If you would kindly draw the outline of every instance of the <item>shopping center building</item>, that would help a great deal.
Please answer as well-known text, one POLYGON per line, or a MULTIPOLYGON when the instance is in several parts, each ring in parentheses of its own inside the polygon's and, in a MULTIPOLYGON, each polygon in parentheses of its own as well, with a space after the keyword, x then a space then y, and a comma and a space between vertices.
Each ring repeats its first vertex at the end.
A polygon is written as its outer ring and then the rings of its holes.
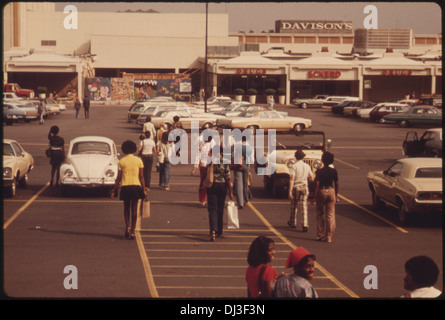
POLYGON ((229 14, 168 14, 151 12, 77 12, 77 16, 67 13, 55 11, 55 3, 36 3, 14 2, 4 6, 3 49, 4 81, 17 83, 26 88, 48 87, 48 91, 63 95, 73 89, 81 96, 88 93, 94 100, 130 100, 153 95, 196 95, 206 86, 207 95, 234 95, 235 89, 256 89, 260 102, 264 101, 267 89, 283 90, 288 104, 297 94, 304 97, 320 94, 357 96, 367 100, 380 101, 400 99, 414 92, 417 96, 442 92, 442 35, 414 35, 410 29, 356 29, 351 21, 319 20, 277 20, 273 31, 258 33, 229 33, 229 14))

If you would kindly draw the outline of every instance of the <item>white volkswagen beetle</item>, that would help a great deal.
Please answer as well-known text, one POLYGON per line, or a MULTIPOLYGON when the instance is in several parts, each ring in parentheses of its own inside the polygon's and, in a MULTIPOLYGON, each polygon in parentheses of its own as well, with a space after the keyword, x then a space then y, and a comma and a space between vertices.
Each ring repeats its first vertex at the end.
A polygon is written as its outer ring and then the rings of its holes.
POLYGON ((64 194, 69 187, 88 188, 113 188, 118 171, 118 162, 119 162, 117 150, 114 141, 108 138, 99 136, 82 136, 71 140, 66 158, 60 169, 60 185, 64 194))

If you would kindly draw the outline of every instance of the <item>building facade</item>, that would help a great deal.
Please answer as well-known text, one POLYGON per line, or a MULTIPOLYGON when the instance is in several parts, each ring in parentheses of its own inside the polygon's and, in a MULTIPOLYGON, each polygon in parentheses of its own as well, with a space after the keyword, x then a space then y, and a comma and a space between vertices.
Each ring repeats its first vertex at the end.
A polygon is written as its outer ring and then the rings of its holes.
MULTIPOLYGON (((265 98, 266 89, 284 90, 287 104, 298 94, 303 98, 320 94, 358 96, 362 99, 378 101, 401 98, 410 93, 423 94, 440 93, 442 88, 441 35, 414 35, 410 29, 381 29, 375 30, 355 29, 351 20, 277 20, 274 29, 267 33, 228 33, 229 18, 227 14, 209 14, 206 27, 206 14, 171 14, 139 12, 78 12, 76 16, 76 28, 67 28, 65 23, 68 18, 75 19, 70 13, 56 12, 52 3, 39 4, 14 2, 4 6, 4 81, 17 82, 24 87, 35 88, 42 85, 62 95, 73 88, 81 95, 96 83, 113 83, 117 89, 146 81, 164 78, 190 80, 182 86, 195 95, 204 87, 208 95, 234 95, 234 89, 255 89, 260 97, 265 98), (154 74, 170 76, 153 78, 154 74)), ((149 82, 146 89, 154 92, 153 81, 149 82)), ((165 89, 165 81, 159 81, 165 89)), ((139 95, 129 94, 132 99, 139 95)))

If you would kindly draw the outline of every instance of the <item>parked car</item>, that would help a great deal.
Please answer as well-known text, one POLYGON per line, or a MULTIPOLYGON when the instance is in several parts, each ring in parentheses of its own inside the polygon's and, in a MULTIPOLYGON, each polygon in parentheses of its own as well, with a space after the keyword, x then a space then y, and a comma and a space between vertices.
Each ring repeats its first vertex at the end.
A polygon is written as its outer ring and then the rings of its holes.
POLYGON ((24 98, 19 97, 13 92, 3 92, 3 101, 22 101, 23 99, 24 98))
POLYGON ((290 130, 299 131, 310 128, 312 125, 311 120, 305 118, 284 116, 278 112, 273 110, 258 110, 256 111, 246 111, 235 117, 226 117, 217 120, 217 126, 219 127, 236 129, 244 129, 249 128, 254 130, 259 129, 272 129, 288 131, 290 130))
POLYGON ((134 102, 130 108, 129 108, 127 116, 128 122, 137 123, 137 118, 145 111, 150 107, 156 106, 159 105, 170 105, 174 106, 181 105, 187 105, 186 103, 182 102, 177 102, 172 99, 174 98, 168 97, 156 97, 158 98, 154 98, 147 100, 134 102))
MULTIPOLYGON (((256 163, 256 168, 261 167, 270 166, 274 158, 275 171, 271 174, 263 176, 263 180, 265 191, 274 197, 278 197, 287 194, 289 185, 290 171, 290 166, 296 162, 295 155, 296 150, 301 149, 306 155, 303 161, 309 164, 314 173, 323 166, 321 159, 323 152, 327 151, 331 145, 331 141, 325 139, 325 133, 321 131, 305 131, 298 132, 277 132, 276 139, 276 150, 269 154, 266 154, 267 163, 261 166, 256 163)), ((310 197, 312 197, 314 190, 314 182, 309 182, 310 197)))
POLYGON ((343 113, 344 116, 359 117, 358 115, 358 111, 362 109, 367 109, 371 108, 372 109, 376 104, 376 103, 369 101, 356 101, 353 105, 345 107, 344 106, 343 113))
POLYGON ((17 185, 21 187, 26 187, 28 183, 29 175, 34 166, 34 160, 31 154, 25 151, 22 147, 16 140, 8 139, 3 139, 3 183, 4 193, 9 197, 14 197, 16 194, 16 189, 17 185))
MULTIPOLYGON (((263 105, 255 105, 248 103, 247 104, 243 104, 232 108, 229 108, 219 112, 211 112, 218 115, 223 115, 229 117, 237 116, 241 114, 242 112, 247 111, 266 110, 270 110, 269 106, 263 105)), ((286 116, 289 114, 286 112, 277 111, 277 112, 286 116)))
POLYGON ((11 125, 15 122, 22 120, 28 122, 32 120, 36 120, 39 115, 37 110, 34 106, 30 105, 17 101, 3 101, 3 122, 7 124, 7 125, 11 125))
POLYGON ((324 109, 331 109, 331 107, 339 104, 345 101, 358 101, 359 99, 358 97, 340 96, 330 96, 326 98, 327 99, 323 102, 322 107, 324 109))
POLYGON ((424 132, 420 138, 418 138, 417 132, 413 131, 407 132, 405 139, 402 146, 403 154, 409 157, 442 157, 442 146, 443 142, 442 137, 442 128, 432 128, 424 132))
POLYGON ((397 113, 386 115, 383 117, 385 121, 390 122, 397 123, 401 128, 410 127, 416 125, 422 125, 441 126, 442 122, 442 112, 438 109, 434 107, 428 106, 417 106, 411 108, 407 111, 402 113, 397 113))
POLYGON ((405 104, 386 103, 384 104, 378 105, 376 106, 370 111, 369 116, 369 120, 375 122, 384 123, 385 121, 383 117, 384 116, 388 114, 396 113, 405 112, 409 110, 410 106, 405 104))
POLYGON ((51 115, 56 115, 60 114, 61 111, 59 105, 54 99, 47 98, 45 99, 46 105, 46 116, 51 115))
POLYGON ((247 101, 227 101, 223 102, 220 102, 217 106, 213 105, 211 105, 208 109, 208 111, 213 113, 217 113, 225 111, 229 111, 238 109, 240 106, 251 105, 251 103, 247 101))
MULTIPOLYGON (((135 119, 135 123, 142 125, 146 122, 146 118, 149 116, 153 116, 157 113, 161 111, 173 110, 182 109, 188 107, 188 104, 181 102, 164 102, 162 103, 148 103, 144 109, 135 119)), ((133 115, 131 119, 134 119, 133 115)))
POLYGON ((424 94, 426 95, 421 95, 421 97, 417 104, 420 105, 426 105, 433 106, 437 108, 442 108, 442 94, 428 95, 424 94))
POLYGON ((343 114, 344 108, 350 106, 351 106, 357 101, 346 100, 336 105, 331 107, 331 112, 335 114, 343 114))
MULTIPOLYGON (((216 97, 211 97, 207 99, 207 108, 211 109, 213 107, 218 107, 224 102, 229 102, 233 101, 230 97, 224 96, 214 96, 216 97)), ((193 103, 194 106, 200 108, 205 108, 205 102, 203 101, 198 101, 193 103)))
POLYGON ((305 108, 312 107, 321 107, 323 103, 329 95, 317 95, 312 98, 298 98, 293 100, 292 103, 300 108, 307 109, 305 108))
POLYGON ((168 127, 172 126, 174 122, 173 118, 176 116, 179 116, 181 122, 184 130, 191 130, 193 122, 198 122, 199 129, 204 129, 211 128, 215 126, 218 118, 223 118, 224 116, 206 113, 200 112, 192 107, 191 106, 191 110, 185 109, 178 109, 174 110, 160 111, 152 117, 151 121, 155 128, 159 129, 162 122, 166 123, 168 127))
POLYGON ((11 92, 15 93, 18 97, 34 98, 35 94, 34 90, 29 89, 25 89, 21 88, 19 84, 15 83, 5 83, 3 87, 4 87, 3 93, 4 92, 11 92))
POLYGON ((105 188, 109 189, 113 188, 117 177, 118 169, 118 153, 114 141, 108 138, 99 136, 81 136, 70 141, 69 147, 66 158, 60 169, 60 174, 59 183, 64 194, 68 194, 70 188, 105 188))
POLYGON ((368 173, 367 178, 368 184, 372 194, 372 203, 375 208, 381 208, 386 204, 394 207, 398 209, 398 215, 400 222, 406 223, 411 215, 417 213, 426 213, 438 211, 442 215, 442 159, 436 158, 404 158, 397 161, 390 166, 387 170, 381 171, 373 171, 368 173))

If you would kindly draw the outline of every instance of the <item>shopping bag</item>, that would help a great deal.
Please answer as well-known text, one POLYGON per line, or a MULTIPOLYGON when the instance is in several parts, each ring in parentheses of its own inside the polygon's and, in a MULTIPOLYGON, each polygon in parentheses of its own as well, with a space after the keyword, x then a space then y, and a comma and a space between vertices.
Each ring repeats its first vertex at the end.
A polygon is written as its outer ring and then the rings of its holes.
POLYGON ((142 202, 142 218, 149 218, 150 216, 150 202, 146 199, 145 198, 142 202))
POLYGON ((214 177, 213 170, 213 163, 209 165, 208 165, 206 169, 206 175, 203 182, 203 187, 206 188, 210 188, 213 184, 214 177))
POLYGON ((229 200, 227 208, 228 210, 228 229, 239 229, 238 209, 234 202, 229 200))

